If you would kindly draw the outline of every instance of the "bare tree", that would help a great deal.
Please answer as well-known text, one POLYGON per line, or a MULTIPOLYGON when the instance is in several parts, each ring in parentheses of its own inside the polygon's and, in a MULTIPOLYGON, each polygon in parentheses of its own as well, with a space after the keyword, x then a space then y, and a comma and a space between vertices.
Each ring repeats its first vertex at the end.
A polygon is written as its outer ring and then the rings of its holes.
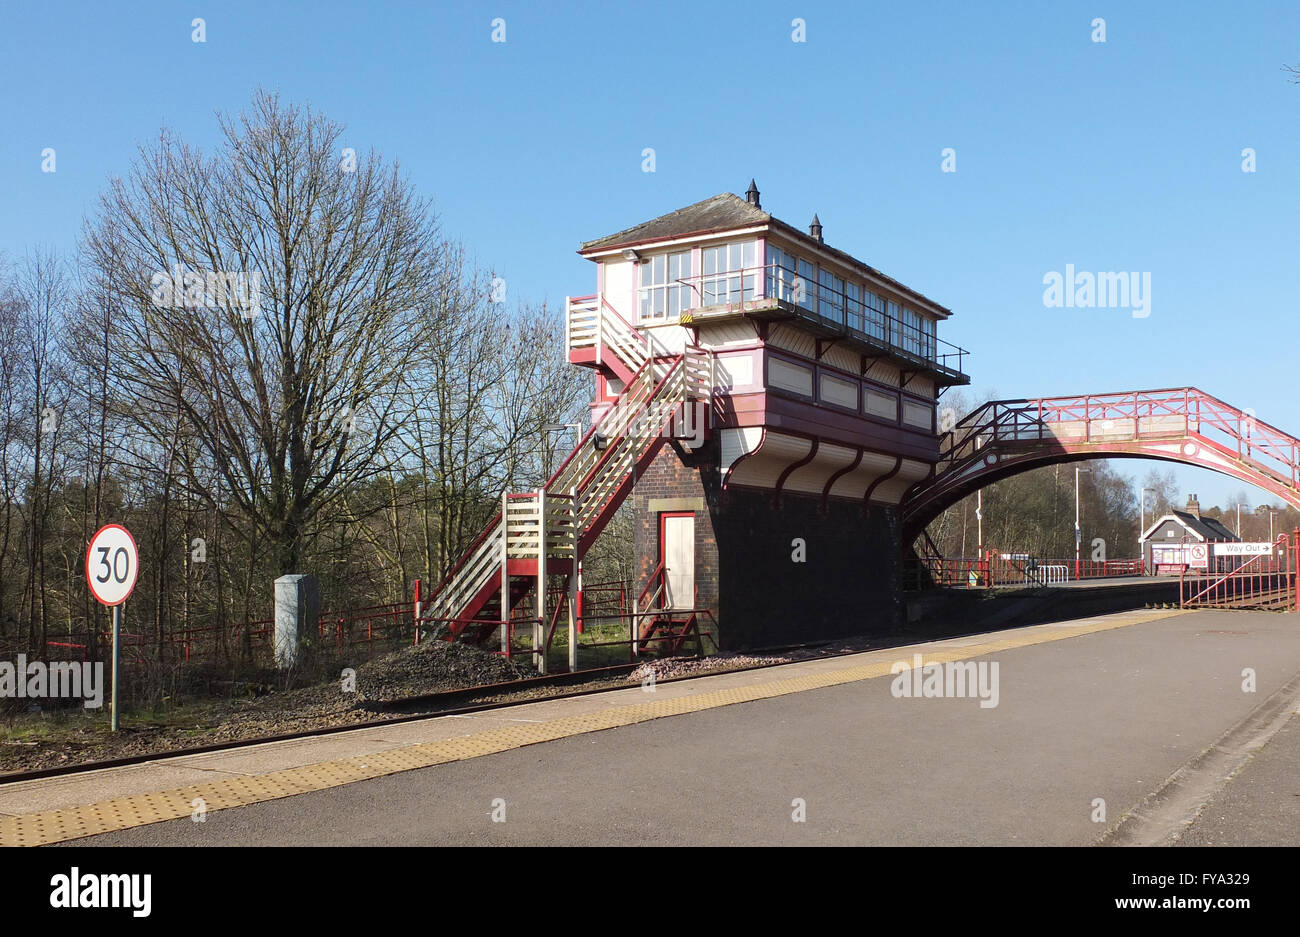
MULTIPOLYGON (((318 516, 352 487, 387 470, 402 388, 418 344, 416 311, 440 260, 437 229, 430 210, 397 171, 374 154, 352 166, 340 161, 342 127, 305 108, 281 103, 276 95, 259 91, 247 112, 220 118, 223 146, 211 158, 165 131, 152 149, 143 149, 128 179, 114 179, 86 233, 87 251, 96 274, 94 289, 120 311, 111 321, 115 392, 138 409, 140 430, 161 453, 174 452, 177 423, 215 469, 223 492, 270 546, 278 573, 297 572, 318 516)), ((197 472, 186 481, 212 508, 220 508, 212 477, 197 472)))
POLYGON ((46 552, 51 500, 60 468, 58 447, 68 403, 64 362, 60 353, 60 336, 65 325, 72 290, 66 265, 54 251, 39 249, 28 255, 18 272, 16 296, 20 307, 18 325, 22 335, 20 370, 25 385, 26 417, 20 425, 20 437, 27 442, 30 458, 28 462, 28 484, 25 499, 28 576, 25 591, 29 617, 28 643, 43 647, 48 639, 47 579, 46 552))
POLYGON ((19 570, 13 556, 19 534, 14 528, 15 516, 23 499, 23 486, 20 479, 26 475, 16 445, 26 418, 21 401, 21 305, 11 282, 6 278, 0 288, 0 496, 3 500, 3 512, 0 516, 0 639, 9 635, 11 622, 17 623, 12 593, 11 579, 18 579, 19 570))

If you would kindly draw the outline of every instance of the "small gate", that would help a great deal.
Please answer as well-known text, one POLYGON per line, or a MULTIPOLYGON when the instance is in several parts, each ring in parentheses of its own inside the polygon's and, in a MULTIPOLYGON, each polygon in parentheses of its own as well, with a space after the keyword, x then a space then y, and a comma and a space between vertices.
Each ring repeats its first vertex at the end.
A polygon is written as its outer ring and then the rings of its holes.
POLYGON ((1253 556, 1234 569, 1222 574, 1189 575, 1185 567, 1180 576, 1180 604, 1182 608, 1231 608, 1297 611, 1297 586, 1296 565, 1300 549, 1300 528, 1290 535, 1282 534, 1275 539, 1273 553, 1253 556))

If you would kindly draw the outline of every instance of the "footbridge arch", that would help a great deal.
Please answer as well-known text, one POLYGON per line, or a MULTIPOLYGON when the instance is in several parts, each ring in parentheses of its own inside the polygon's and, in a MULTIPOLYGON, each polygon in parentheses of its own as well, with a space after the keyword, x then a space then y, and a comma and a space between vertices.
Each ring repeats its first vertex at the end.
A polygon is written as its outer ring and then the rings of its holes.
POLYGON ((1142 458, 1178 462, 1220 472, 1264 489, 1300 510, 1300 440, 1258 419, 1250 408, 1239 409, 1194 387, 1169 389, 993 401, 974 410, 941 436, 940 457, 930 476, 911 487, 901 506, 903 543, 911 543, 942 511, 989 483, 1046 465, 1101 458, 1142 458))

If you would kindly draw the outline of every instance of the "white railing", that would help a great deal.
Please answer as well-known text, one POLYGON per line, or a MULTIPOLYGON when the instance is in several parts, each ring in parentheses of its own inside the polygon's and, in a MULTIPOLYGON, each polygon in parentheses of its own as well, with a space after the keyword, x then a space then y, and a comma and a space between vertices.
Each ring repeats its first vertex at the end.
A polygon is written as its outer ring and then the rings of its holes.
MULTIPOLYGON (((645 359, 626 388, 541 491, 503 495, 501 513, 494 518, 489 529, 426 608, 432 618, 457 618, 477 593, 495 578, 500 578, 503 592, 508 588, 508 576, 502 565, 512 559, 574 559, 580 538, 596 524, 619 496, 636 463, 659 436, 667 436, 672 418, 693 400, 710 401, 715 377, 712 355, 707 350, 691 347, 677 359, 645 359)), ((574 334, 575 320, 582 330, 581 319, 570 315, 570 336, 574 334)))
POLYGON ((577 491, 576 532, 580 537, 599 516, 609 498, 615 494, 637 460, 656 437, 662 434, 668 421, 686 400, 686 366, 682 358, 666 364, 667 372, 660 381, 654 380, 658 369, 648 362, 641 368, 625 390, 594 426, 593 430, 547 485, 548 491, 555 493, 577 491), (596 446, 596 436, 601 438, 601 449, 596 446))
POLYGON ((603 363, 605 352, 611 352, 633 373, 652 357, 649 340, 624 320, 599 292, 593 296, 566 299, 566 332, 569 349, 594 348, 597 364, 603 363))
POLYGON ((451 578, 429 601, 425 611, 428 616, 435 619, 455 618, 494 572, 499 571, 502 551, 502 527, 500 515, 493 519, 489 531, 454 573, 451 578))
POLYGON ((540 491, 520 494, 509 494, 503 500, 506 521, 504 547, 501 514, 492 520, 489 532, 473 549, 470 555, 458 568, 449 582, 431 600, 424 611, 432 618, 454 618, 487 582, 500 575, 504 549, 504 559, 534 559, 540 556, 543 531, 546 539, 546 557, 556 559, 572 559, 575 549, 573 514, 570 497, 547 494, 544 500, 540 491), (543 507, 545 511, 545 524, 541 523, 543 507))
POLYGON ((686 400, 702 400, 707 403, 711 403, 716 380, 715 356, 701 347, 688 345, 684 352, 686 400))
POLYGON ((1070 578, 1069 567, 1064 565, 1044 565, 1037 567, 1036 575, 1031 576, 1026 581, 1036 581, 1044 585, 1049 585, 1068 582, 1070 578))

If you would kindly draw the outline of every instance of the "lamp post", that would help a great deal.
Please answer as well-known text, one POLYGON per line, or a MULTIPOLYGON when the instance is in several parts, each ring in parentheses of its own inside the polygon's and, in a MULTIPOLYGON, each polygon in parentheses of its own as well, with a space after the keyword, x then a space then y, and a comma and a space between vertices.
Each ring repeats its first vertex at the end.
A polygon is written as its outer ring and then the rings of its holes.
POLYGON ((1138 555, 1140 560, 1144 563, 1145 558, 1143 542, 1145 509, 1144 506, 1145 493, 1149 491, 1153 493, 1157 493, 1156 488, 1146 487, 1140 488, 1140 512, 1138 534, 1138 555))
POLYGON ((977 493, 977 505, 976 509, 977 527, 977 556, 982 556, 983 552, 982 525, 982 488, 977 493))
POLYGON ((575 433, 575 443, 581 441, 582 435, 582 424, 577 422, 568 423, 551 423, 542 425, 541 430, 543 437, 543 470, 544 478, 543 485, 550 477, 550 450, 544 435, 553 432, 562 432, 566 429, 573 429, 575 433))
POLYGON ((1236 506, 1237 518, 1236 531, 1239 541, 1241 537, 1241 515, 1240 511, 1242 506, 1249 508, 1248 504, 1244 505, 1239 502, 1236 506))
POLYGON ((1081 542, 1079 477, 1081 473, 1091 473, 1091 469, 1086 469, 1075 466, 1075 490, 1076 514, 1074 527, 1076 548, 1075 579, 1079 580, 1081 571, 1081 542))

